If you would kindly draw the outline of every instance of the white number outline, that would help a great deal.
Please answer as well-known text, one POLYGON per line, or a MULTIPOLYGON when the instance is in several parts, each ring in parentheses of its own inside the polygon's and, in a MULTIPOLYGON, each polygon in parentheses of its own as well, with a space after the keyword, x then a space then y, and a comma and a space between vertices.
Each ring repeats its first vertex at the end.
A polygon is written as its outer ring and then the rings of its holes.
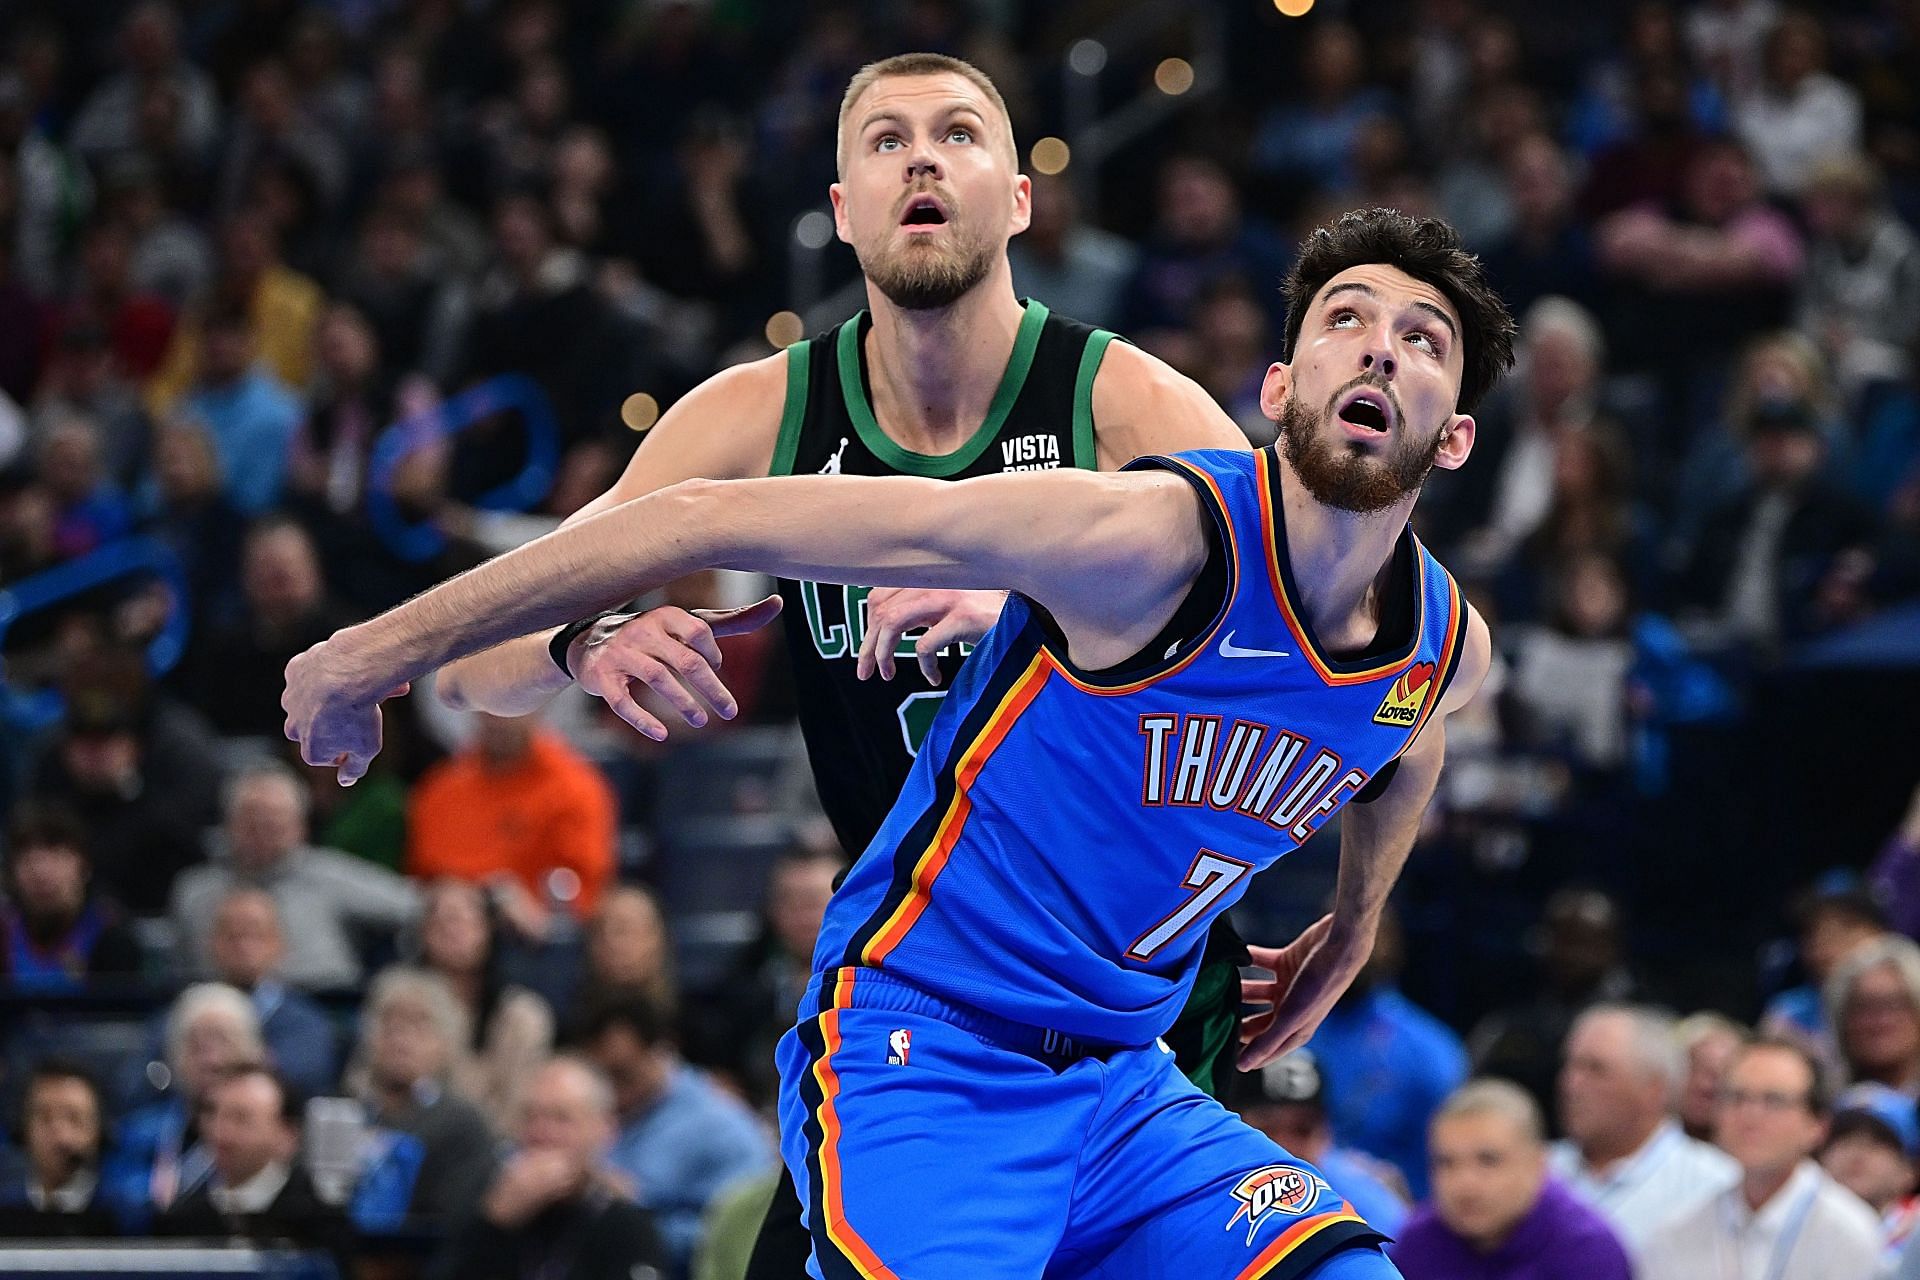
POLYGON ((1148 962, 1242 879, 1254 870, 1253 864, 1202 848, 1197 854, 1182 882, 1183 886, 1195 891, 1192 896, 1133 942, 1126 951, 1126 959, 1148 962))

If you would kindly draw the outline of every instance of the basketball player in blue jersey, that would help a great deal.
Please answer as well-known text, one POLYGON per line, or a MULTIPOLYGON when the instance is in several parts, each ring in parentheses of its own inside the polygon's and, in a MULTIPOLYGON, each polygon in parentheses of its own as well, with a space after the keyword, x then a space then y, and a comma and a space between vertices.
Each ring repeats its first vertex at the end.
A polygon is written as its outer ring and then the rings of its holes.
POLYGON ((818 1277, 1270 1277, 1354 1280, 1395 1275, 1374 1234, 1317 1172, 1233 1118, 1179 1074, 1157 1040, 1181 1005, 1210 920, 1240 897, 1248 881, 1345 808, 1334 911, 1309 934, 1315 947, 1249 1029, 1241 1065, 1255 1068, 1306 1039, 1366 960, 1383 903, 1410 849, 1443 760, 1445 717, 1473 696, 1490 660, 1486 628, 1407 525, 1425 475, 1466 462, 1476 429, 1469 412, 1510 361, 1512 319, 1445 224, 1378 210, 1348 215, 1310 235, 1287 282, 1286 362, 1270 367, 1262 402, 1282 431, 1273 449, 1143 458, 1118 475, 1054 470, 940 483, 907 477, 819 476, 685 484, 627 503, 490 562, 300 655, 288 667, 288 731, 309 758, 357 778, 379 746, 378 701, 415 675, 534 627, 560 624, 702 567, 749 568, 813 580, 966 588, 1008 584, 1015 594, 964 669, 923 744, 902 796, 831 904, 798 1023, 780 1045, 782 1151, 806 1201, 818 1277))
MULTIPOLYGON (((1245 448, 1244 437, 1201 387, 1113 335, 1014 296, 1006 244, 1027 223, 1026 181, 1019 175, 1008 112, 991 80, 969 64, 937 54, 908 54, 875 63, 854 76, 842 101, 836 209, 867 277, 870 310, 819 336, 712 378, 676 403, 650 432, 615 486, 571 518, 569 524, 683 480, 798 474, 917 475, 944 479, 1067 466, 1114 471, 1138 456, 1199 448, 1245 448)), ((670 608, 589 618, 512 641, 447 666, 436 683, 444 701, 506 715, 529 712, 575 679, 648 736, 663 737, 674 714, 692 724, 732 712, 713 638, 761 626, 783 602, 799 717, 822 806, 844 848, 857 853, 872 840, 903 787, 921 739, 961 667, 964 652, 999 616, 1003 593, 864 588, 782 578, 779 599, 721 615, 670 608), (653 689, 650 708, 634 695, 653 689)), ((1183 1014, 1167 1037, 1184 1071, 1211 1092, 1232 1069, 1246 949, 1222 916, 1183 1014)), ((797 1196, 783 1187, 754 1256, 754 1280, 790 1280, 802 1274, 809 1245, 797 1196)), ((1280 953, 1256 947, 1253 956, 1272 967, 1280 953)))

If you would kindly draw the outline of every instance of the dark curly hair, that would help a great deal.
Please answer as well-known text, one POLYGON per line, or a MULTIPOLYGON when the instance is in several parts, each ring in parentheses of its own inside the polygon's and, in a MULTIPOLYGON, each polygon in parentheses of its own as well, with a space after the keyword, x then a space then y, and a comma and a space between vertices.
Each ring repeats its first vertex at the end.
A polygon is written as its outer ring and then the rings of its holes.
POLYGON ((1487 283, 1478 258, 1465 250, 1453 228, 1439 219, 1413 217, 1392 209, 1374 208, 1349 212, 1309 233, 1282 287, 1288 306, 1282 356, 1291 362, 1308 308, 1326 283, 1345 269, 1364 264, 1387 264, 1439 290, 1453 306, 1461 322, 1464 366, 1457 411, 1470 413, 1512 363, 1516 325, 1506 305, 1487 283))

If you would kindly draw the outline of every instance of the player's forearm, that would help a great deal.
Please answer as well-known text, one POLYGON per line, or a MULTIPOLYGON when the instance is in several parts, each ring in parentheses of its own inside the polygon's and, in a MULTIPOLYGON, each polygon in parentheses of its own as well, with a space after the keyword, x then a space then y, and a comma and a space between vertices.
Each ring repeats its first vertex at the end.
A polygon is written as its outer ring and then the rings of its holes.
POLYGON ((702 568, 738 568, 839 583, 976 587, 1004 585, 1005 559, 990 552, 1018 536, 1018 518, 998 509, 956 512, 953 495, 961 485, 900 478, 801 477, 720 482, 694 481, 660 490, 555 531, 433 588, 352 630, 351 669, 339 673, 346 691, 370 702, 400 684, 466 655, 609 608, 702 568))
POLYGON ((503 717, 534 713, 573 682, 552 660, 548 645, 555 629, 550 628, 535 634, 519 637, 476 654, 454 660, 437 674, 435 689, 442 702, 457 710, 479 710, 503 717))

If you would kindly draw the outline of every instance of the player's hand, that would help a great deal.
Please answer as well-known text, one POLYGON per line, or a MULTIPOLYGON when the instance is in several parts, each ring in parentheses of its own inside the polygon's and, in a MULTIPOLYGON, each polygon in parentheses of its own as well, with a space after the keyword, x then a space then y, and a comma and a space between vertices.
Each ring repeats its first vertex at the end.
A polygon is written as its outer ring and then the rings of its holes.
POLYGON ((634 684, 645 685, 672 707, 693 728, 707 724, 709 708, 723 720, 735 717, 739 705, 718 675, 723 659, 716 638, 754 631, 779 615, 782 601, 776 594, 739 609, 689 611, 668 605, 630 618, 606 620, 576 638, 568 648, 568 667, 583 690, 604 700, 614 712, 643 735, 658 742, 667 738, 667 726, 634 699, 634 684))
POLYGON ((405 694, 410 686, 403 682, 371 698, 358 691, 366 685, 353 676, 353 632, 350 627, 294 657, 285 668, 286 685, 281 702, 286 714, 284 736, 300 745, 302 758, 307 764, 335 766, 340 785, 351 786, 362 777, 383 744, 382 700, 405 694))
POLYGON ((896 674, 895 654, 906 631, 925 627, 926 631, 913 642, 917 663, 929 684, 940 685, 939 652, 952 642, 975 642, 995 625, 1006 599, 1006 592, 910 588, 883 588, 874 590, 867 598, 867 625, 856 667, 857 679, 866 680, 876 673, 889 682, 896 674))
POLYGON ((1325 915, 1284 948, 1248 947, 1255 965, 1273 971, 1272 979, 1242 980, 1242 1001, 1266 1007, 1242 1019, 1239 1070, 1253 1070, 1307 1042, 1363 964, 1372 945, 1329 946, 1334 917, 1325 915))

